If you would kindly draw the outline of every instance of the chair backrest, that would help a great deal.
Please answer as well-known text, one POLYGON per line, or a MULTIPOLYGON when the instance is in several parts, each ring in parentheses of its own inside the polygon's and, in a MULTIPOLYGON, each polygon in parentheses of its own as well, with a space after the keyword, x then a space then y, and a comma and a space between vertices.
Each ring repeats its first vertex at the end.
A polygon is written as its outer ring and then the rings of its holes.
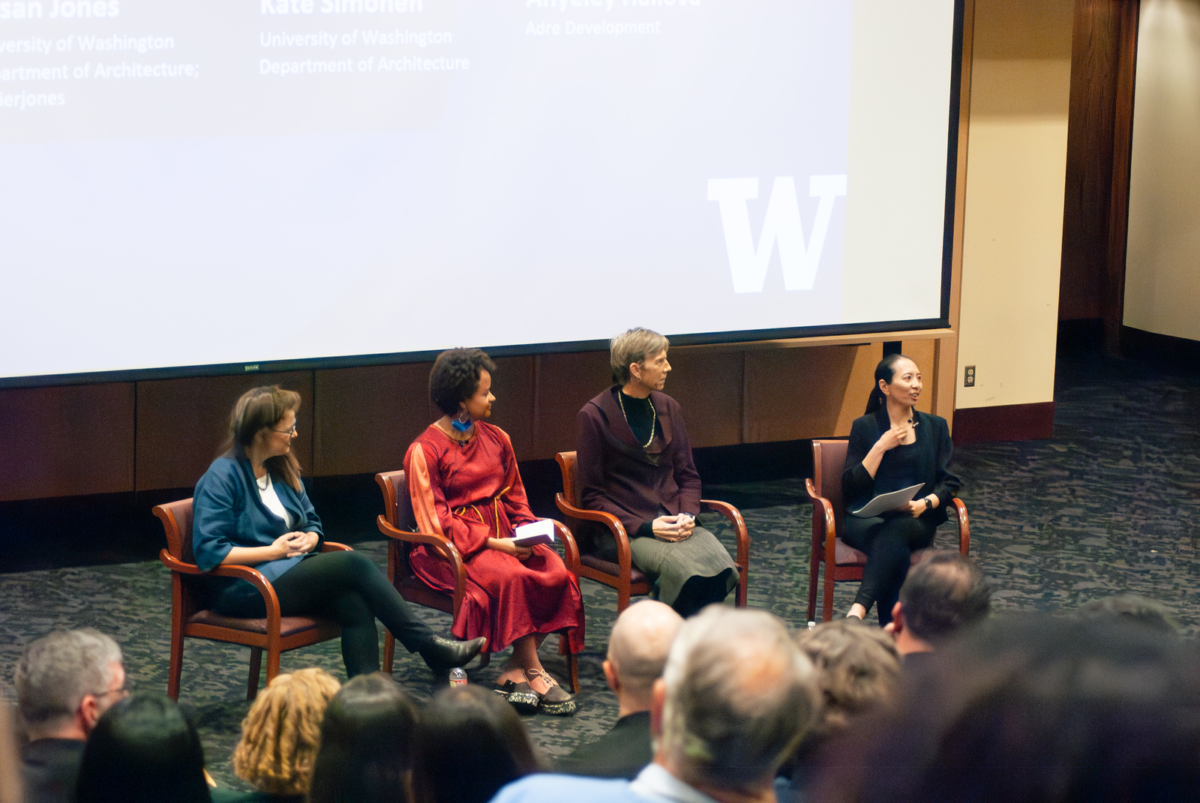
POLYGON ((193 497, 160 505, 153 508, 154 514, 162 521, 166 537, 168 552, 177 559, 190 564, 195 564, 192 540, 193 512, 193 497))
POLYGON ((416 531, 416 522, 406 481, 406 474, 404 470, 376 473, 376 480, 383 492, 385 500, 385 517, 390 525, 398 529, 406 531, 416 531))
POLYGON ((847 440, 814 440, 812 445, 813 453, 813 483, 819 494, 830 502, 834 508, 837 531, 840 538, 845 513, 841 479, 844 470, 848 444, 847 440))
POLYGON ((562 473, 564 499, 569 504, 575 507, 580 507, 581 491, 577 468, 577 453, 573 451, 556 453, 556 458, 562 473))

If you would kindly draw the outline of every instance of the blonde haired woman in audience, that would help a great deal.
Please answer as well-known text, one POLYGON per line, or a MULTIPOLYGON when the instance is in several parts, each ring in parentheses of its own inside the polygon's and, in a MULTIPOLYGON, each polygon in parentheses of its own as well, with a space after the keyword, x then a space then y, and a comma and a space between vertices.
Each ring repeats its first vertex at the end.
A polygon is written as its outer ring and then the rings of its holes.
POLYGON ((234 751, 232 761, 235 774, 255 787, 257 792, 242 795, 223 791, 213 791, 214 801, 226 801, 301 801, 308 790, 319 742, 320 729, 327 705, 340 689, 339 681, 320 668, 309 668, 277 676, 256 699, 242 723, 242 737, 234 751))

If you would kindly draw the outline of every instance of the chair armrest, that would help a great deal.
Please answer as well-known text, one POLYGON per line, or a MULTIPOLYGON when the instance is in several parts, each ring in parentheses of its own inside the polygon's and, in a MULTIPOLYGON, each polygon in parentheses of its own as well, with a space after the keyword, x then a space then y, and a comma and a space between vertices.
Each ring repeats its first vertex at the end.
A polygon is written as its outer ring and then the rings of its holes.
POLYGON ((263 597, 269 626, 274 628, 274 632, 278 632, 281 616, 279 602, 272 585, 262 573, 250 566, 227 564, 219 565, 204 573, 197 565, 178 560, 164 548, 160 553, 160 560, 173 572, 197 576, 220 577, 231 577, 249 582, 256 588, 263 597))
POLYGON ((836 518, 833 506, 829 500, 818 493, 811 479, 806 479, 806 491, 813 505, 812 526, 813 545, 815 549, 823 541, 823 548, 831 561, 836 553, 836 518))
POLYGON ((428 546, 433 552, 448 563, 455 577, 454 605, 453 609, 456 617, 465 593, 467 575, 461 555, 453 543, 444 537, 436 534, 428 533, 403 531, 392 526, 383 515, 379 515, 376 520, 380 532, 393 540, 428 546))
POLYGON ((622 572, 626 574, 630 573, 632 568, 632 561, 628 535, 621 521, 614 515, 604 511, 588 510, 576 507, 567 502, 562 492, 557 492, 555 501, 560 511, 569 518, 597 522, 605 525, 611 532, 616 543, 618 562, 622 572))
POLYGON ((970 539, 970 532, 968 512, 965 503, 956 497, 950 498, 950 504, 954 507, 954 511, 948 511, 952 519, 956 519, 959 530, 960 553, 964 555, 969 555, 970 539))
POLYGON ((352 547, 338 542, 329 542, 327 541, 323 543, 321 553, 341 551, 353 551, 352 547))
POLYGON ((740 566, 748 566, 750 540, 744 520, 737 508, 723 501, 700 499, 701 512, 718 512, 728 519, 733 528, 737 546, 737 561, 740 566))
POLYGON ((564 557, 564 563, 567 569, 577 576, 580 564, 580 553, 572 532, 562 523, 556 520, 548 519, 553 522, 558 538, 563 545, 564 557))

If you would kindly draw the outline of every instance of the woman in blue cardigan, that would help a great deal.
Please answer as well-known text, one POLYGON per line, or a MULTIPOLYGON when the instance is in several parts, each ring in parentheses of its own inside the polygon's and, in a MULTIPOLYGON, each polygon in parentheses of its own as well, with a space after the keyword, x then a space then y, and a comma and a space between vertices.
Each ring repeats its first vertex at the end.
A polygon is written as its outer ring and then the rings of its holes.
MULTIPOLYGON (((276 386, 254 388, 240 398, 232 411, 227 451, 214 461, 194 489, 193 547, 197 565, 205 572, 221 564, 250 565, 258 569, 273 585, 283 615, 322 615, 334 617, 341 625, 342 653, 348 677, 379 670, 379 648, 375 621, 377 617, 410 652, 418 652, 434 671, 465 664, 485 645, 485 638, 459 643, 439 637, 411 613, 405 601, 369 558, 355 551, 319 552, 323 537, 321 523, 301 483, 298 462, 291 450, 301 396, 276 386)), ((234 578, 212 578, 215 610, 224 615, 255 618, 266 616, 262 595, 248 582, 234 578)))
POLYGON ((860 509, 875 496, 922 484, 915 498, 902 507, 875 517, 862 518, 846 514, 843 541, 868 555, 862 582, 848 615, 863 618, 876 603, 881 626, 891 622, 893 608, 907 574, 913 552, 930 546, 938 525, 947 520, 946 506, 961 484, 958 478, 947 470, 953 448, 946 420, 914 409, 922 388, 921 372, 913 360, 897 353, 884 357, 875 370, 875 384, 867 405, 866 414, 853 422, 842 480, 843 497, 847 511, 860 509))

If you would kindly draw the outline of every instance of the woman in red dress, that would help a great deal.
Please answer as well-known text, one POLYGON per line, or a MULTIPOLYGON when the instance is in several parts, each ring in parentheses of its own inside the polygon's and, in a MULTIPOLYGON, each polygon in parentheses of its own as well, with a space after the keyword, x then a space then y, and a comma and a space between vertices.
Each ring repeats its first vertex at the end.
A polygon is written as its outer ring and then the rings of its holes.
MULTIPOLYGON (((456 349, 440 354, 429 377, 431 399, 445 415, 425 429, 409 448, 404 461, 411 499, 419 529, 448 537, 462 555, 467 570, 467 590, 452 632, 487 637, 487 650, 493 652, 514 647, 496 685, 517 709, 559 715, 574 715, 576 702, 542 667, 536 650, 545 635, 566 628, 574 652, 583 650, 584 614, 578 583, 552 546, 517 547, 511 540, 514 527, 538 520, 530 510, 509 437, 504 431, 483 421, 491 412, 491 373, 496 367, 483 351, 456 349)), ((410 555, 412 570, 433 587, 452 591, 455 583, 447 565, 419 546, 410 555)))

